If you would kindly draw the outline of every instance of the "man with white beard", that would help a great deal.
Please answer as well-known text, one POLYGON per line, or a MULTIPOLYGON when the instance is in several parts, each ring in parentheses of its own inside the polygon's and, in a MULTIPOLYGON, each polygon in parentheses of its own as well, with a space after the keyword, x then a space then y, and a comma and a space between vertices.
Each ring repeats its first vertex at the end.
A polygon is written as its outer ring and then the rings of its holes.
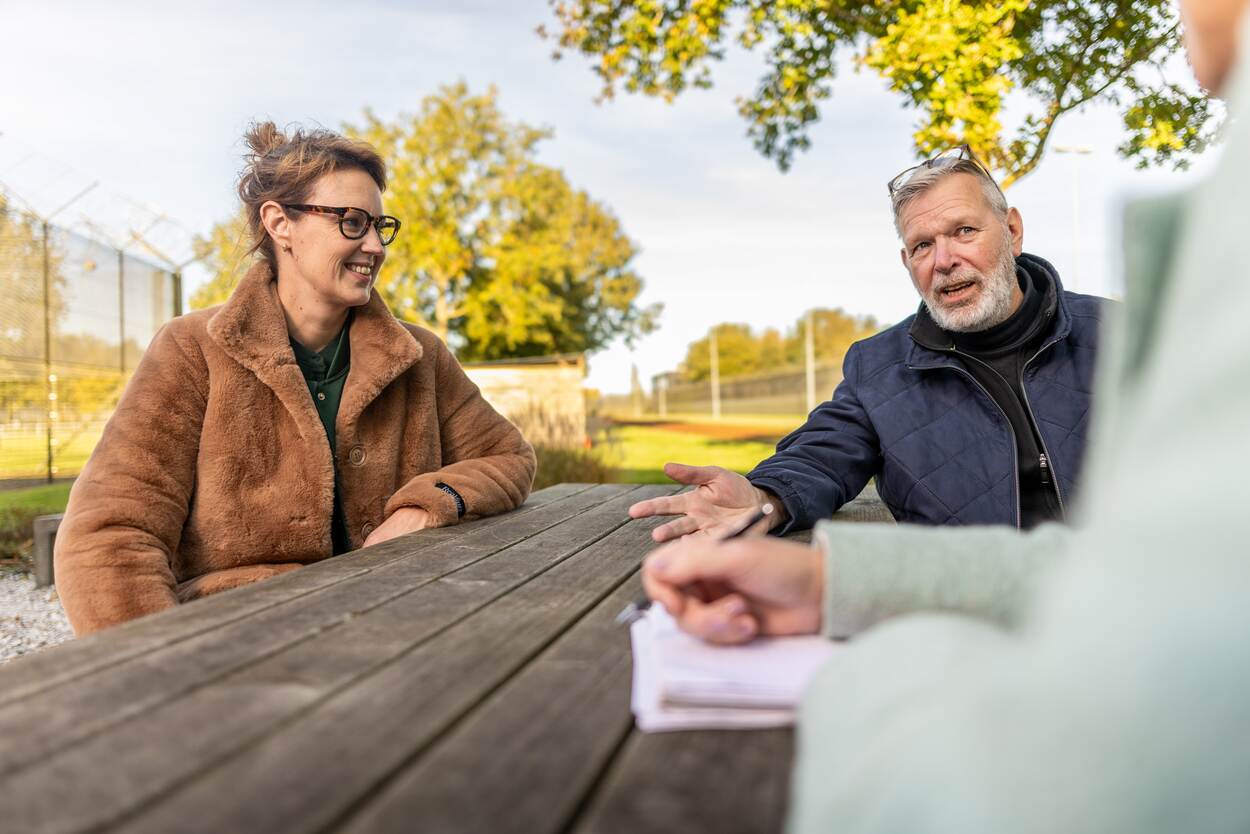
POLYGON ((701 531, 717 537, 739 528, 767 502, 778 511, 769 516, 770 529, 780 533, 809 527, 855 497, 873 476, 882 499, 898 521, 935 525, 1004 524, 1027 529, 1046 521, 1062 521, 1079 480, 1088 425, 1099 321, 1107 300, 1065 291, 1054 268, 1046 260, 1023 252, 1023 219, 965 145, 908 169, 888 182, 903 264, 923 301, 916 315, 851 347, 844 361, 844 378, 831 399, 814 410, 804 425, 780 441, 776 452, 744 477, 719 467, 670 464, 664 470, 673 479, 697 488, 681 495, 641 501, 631 508, 632 516, 680 515, 653 532, 658 542, 701 531))

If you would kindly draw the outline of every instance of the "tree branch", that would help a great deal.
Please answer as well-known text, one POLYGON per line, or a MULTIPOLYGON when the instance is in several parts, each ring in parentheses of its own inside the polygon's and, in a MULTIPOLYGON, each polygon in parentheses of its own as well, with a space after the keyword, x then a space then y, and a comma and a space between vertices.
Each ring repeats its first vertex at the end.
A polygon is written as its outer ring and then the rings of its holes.
POLYGON ((1174 34, 1180 23, 1174 24, 1158 37, 1129 52, 1131 58, 1122 62, 1120 71, 1111 73, 1102 85, 1080 97, 1066 103, 1061 100, 1083 66, 1085 57, 1093 46, 1103 40, 1115 20, 1107 21, 1097 36, 1088 40, 1082 49, 1078 60, 1073 62, 1072 70, 1057 88, 1046 117, 1041 123, 1041 128, 1034 133, 1035 142, 1033 151, 1028 158, 1015 167, 1004 176, 1002 187, 1006 189, 1023 177, 1035 170, 1044 153, 1049 136, 1059 116, 1099 97, 1116 84, 1122 81, 1128 73, 1142 57, 1148 56, 1174 34))

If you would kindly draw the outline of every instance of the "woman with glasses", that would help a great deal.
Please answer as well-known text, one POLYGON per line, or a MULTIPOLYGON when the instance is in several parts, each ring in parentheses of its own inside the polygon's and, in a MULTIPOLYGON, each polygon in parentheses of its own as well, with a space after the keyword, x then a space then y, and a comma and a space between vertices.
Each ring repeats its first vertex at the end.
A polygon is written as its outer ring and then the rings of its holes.
POLYGON ((70 622, 80 635, 408 533, 510 510, 526 499, 535 471, 534 453, 514 426, 487 405, 444 344, 431 332, 396 320, 373 288, 401 222, 384 213, 385 164, 371 146, 322 130, 284 135, 270 122, 248 132, 249 156, 238 187, 259 257, 225 304, 177 318, 156 334, 75 486, 56 541, 56 582, 70 622))

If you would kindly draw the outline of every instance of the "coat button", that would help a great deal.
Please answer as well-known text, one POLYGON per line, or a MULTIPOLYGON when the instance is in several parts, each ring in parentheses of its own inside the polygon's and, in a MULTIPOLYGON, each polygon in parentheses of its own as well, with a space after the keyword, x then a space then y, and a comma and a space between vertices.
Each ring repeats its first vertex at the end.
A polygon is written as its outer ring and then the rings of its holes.
POLYGON ((317 398, 320 402, 325 400, 325 395, 322 391, 317 394, 317 398))
POLYGON ((361 538, 362 542, 370 536, 372 532, 377 528, 371 523, 366 523, 362 528, 361 538))
POLYGON ((352 447, 349 453, 349 459, 351 463, 356 466, 359 466, 363 464, 366 456, 364 448, 358 445, 353 447, 352 447))

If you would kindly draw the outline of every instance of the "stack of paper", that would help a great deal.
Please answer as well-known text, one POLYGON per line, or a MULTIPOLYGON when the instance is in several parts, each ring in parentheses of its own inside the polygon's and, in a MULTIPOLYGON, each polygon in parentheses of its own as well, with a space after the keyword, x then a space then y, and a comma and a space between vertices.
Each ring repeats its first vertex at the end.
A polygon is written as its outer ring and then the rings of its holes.
POLYGON ((631 626, 634 666, 632 708, 638 727, 644 731, 772 727, 793 724, 798 701, 814 673, 837 649, 838 644, 819 636, 759 638, 743 646, 710 645, 679 630, 674 620, 657 604, 631 626))

